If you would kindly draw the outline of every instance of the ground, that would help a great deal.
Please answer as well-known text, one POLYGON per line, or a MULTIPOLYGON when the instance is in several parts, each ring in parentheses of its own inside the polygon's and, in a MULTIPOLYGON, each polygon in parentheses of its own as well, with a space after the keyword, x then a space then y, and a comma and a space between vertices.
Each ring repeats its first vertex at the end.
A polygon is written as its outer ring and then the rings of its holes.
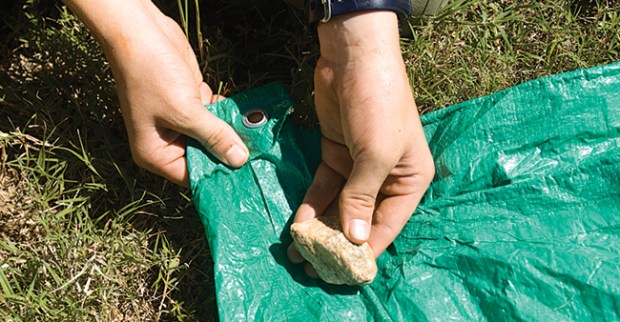
MULTIPOLYGON (((190 193, 140 169, 132 162, 111 74, 96 42, 66 9, 52 1, 23 0, 4 5, 0 13, 0 319, 17 321, 84 320, 114 321, 127 320, 217 320, 212 263, 200 221, 194 210, 190 193)), ((435 17, 415 18, 403 27, 402 47, 419 110, 423 113, 494 92, 537 77, 620 60, 620 1, 503 1, 456 0, 435 17)), ((315 126, 311 105, 312 66, 318 54, 314 37, 304 26, 302 14, 284 3, 269 1, 206 1, 195 12, 193 4, 160 1, 160 7, 183 25, 198 55, 207 83, 228 95, 275 80, 288 83, 299 106, 293 121, 299 126, 315 126), (196 32, 194 21, 201 16, 201 35, 196 32)))

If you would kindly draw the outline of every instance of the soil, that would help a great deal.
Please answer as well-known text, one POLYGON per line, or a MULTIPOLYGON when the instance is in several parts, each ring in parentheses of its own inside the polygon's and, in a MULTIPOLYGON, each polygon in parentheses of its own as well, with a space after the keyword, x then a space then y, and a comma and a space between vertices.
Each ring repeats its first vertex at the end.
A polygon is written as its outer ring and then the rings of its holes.
POLYGON ((20 179, 19 173, 16 170, 6 167, 0 171, 0 240, 6 241, 11 243, 20 244, 33 242, 38 239, 43 228, 42 224, 36 219, 33 204, 33 198, 26 193, 27 187, 25 181, 20 179))

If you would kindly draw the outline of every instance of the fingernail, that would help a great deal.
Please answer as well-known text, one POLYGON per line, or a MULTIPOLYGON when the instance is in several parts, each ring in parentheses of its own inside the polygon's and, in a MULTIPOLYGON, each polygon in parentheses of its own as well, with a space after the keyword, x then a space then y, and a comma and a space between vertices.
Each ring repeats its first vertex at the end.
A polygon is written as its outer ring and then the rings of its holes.
POLYGON ((246 161, 248 157, 247 152, 242 148, 238 145, 235 145, 229 149, 225 156, 225 158, 228 164, 234 167, 241 167, 246 161))
POLYGON ((349 226, 349 233, 352 238, 357 240, 360 241, 367 241, 369 237, 369 226, 367 222, 363 220, 358 219, 354 219, 350 221, 349 226))

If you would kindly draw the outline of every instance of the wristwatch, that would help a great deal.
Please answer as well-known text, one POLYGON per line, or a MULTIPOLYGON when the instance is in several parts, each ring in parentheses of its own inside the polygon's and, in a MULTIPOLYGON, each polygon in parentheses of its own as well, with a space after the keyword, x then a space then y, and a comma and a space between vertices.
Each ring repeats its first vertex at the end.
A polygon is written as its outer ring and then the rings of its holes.
POLYGON ((411 13, 411 0, 309 0, 306 5, 308 19, 311 26, 315 26, 320 22, 328 22, 332 17, 366 10, 386 10, 396 12, 401 20, 409 17, 411 13))

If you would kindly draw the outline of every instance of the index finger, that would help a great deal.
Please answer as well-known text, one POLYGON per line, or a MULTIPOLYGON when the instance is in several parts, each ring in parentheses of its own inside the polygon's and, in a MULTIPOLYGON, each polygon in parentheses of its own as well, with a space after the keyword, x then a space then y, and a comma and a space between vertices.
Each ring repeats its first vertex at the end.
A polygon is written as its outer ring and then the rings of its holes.
POLYGON ((397 195, 389 196, 381 195, 373 217, 372 227, 368 241, 369 246, 371 247, 376 258, 393 242, 411 217, 423 195, 426 190, 420 190, 422 191, 404 195, 397 195))
POLYGON ((323 213, 336 197, 339 194, 344 181, 344 178, 331 168, 323 161, 319 166, 315 174, 315 176, 306 194, 302 203, 296 212, 294 222, 298 223, 312 219, 319 216, 323 213))

